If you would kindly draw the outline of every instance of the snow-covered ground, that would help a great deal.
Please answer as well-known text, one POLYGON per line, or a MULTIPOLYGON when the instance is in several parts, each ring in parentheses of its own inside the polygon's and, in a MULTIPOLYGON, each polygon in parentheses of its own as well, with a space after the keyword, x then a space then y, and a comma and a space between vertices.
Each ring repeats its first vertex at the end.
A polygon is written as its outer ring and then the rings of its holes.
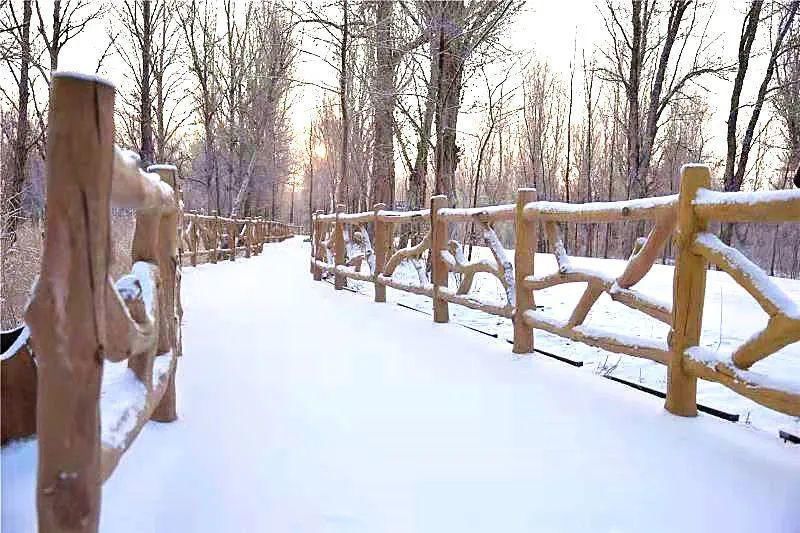
MULTIPOLYGON (((708 271, 701 344, 713 351, 730 351, 766 325, 768 317, 752 297, 723 271, 708 271)), ((666 388, 666 367, 655 362, 630 356, 616 354, 538 330, 534 332, 536 348, 576 361, 582 361, 585 365, 578 371, 613 376, 663 392, 666 388)), ((699 380, 698 385, 698 401, 702 404, 740 416, 740 422, 774 434, 782 429, 800 436, 800 418, 791 417, 764 407, 718 384, 699 380)), ((669 329, 667 325, 613 300, 605 293, 593 307, 585 323, 593 327, 617 334, 661 341, 665 346, 669 329)), ((566 321, 585 288, 585 282, 560 285, 535 293, 536 303, 549 316, 566 321)), ((510 320, 450 303, 450 320, 496 335, 502 339, 513 339, 513 327, 510 320)), ((800 343, 794 343, 754 365, 752 369, 778 379, 800 383, 800 343)), ((672 302, 673 266, 655 265, 635 289, 664 302, 672 302)), ((480 272, 475 278, 471 293, 481 300, 502 304, 506 301, 499 279, 480 272)), ((571 265, 617 276, 625 270, 626 262, 621 260, 571 257, 571 265)), ((429 313, 432 306, 430 298, 388 288, 386 301, 398 303, 429 313)), ((537 253, 535 263, 537 278, 557 271, 554 255, 537 253)), ((800 303, 800 280, 771 278, 793 300, 800 303)), ((394 274, 395 279, 409 283, 419 283, 418 274, 411 264, 403 262, 394 274)), ((349 286, 372 298, 373 284, 348 280, 349 286)), ((488 248, 474 247, 473 257, 494 260, 488 248)), ((506 254, 513 260, 514 250, 507 250, 506 254)), ((450 288, 457 286, 451 273, 450 288)), ((368 272, 366 265, 361 270, 368 272)))
MULTIPOLYGON (((649 531, 797 531, 800 518, 800 452, 770 434, 703 415, 693 419, 675 417, 663 411, 662 400, 541 356, 513 356, 507 343, 452 324, 433 324, 430 318, 395 305, 379 304, 310 279, 306 244, 294 239, 265 247, 265 254, 250 259, 184 269, 184 354, 178 366, 178 422, 147 425, 104 487, 101 524, 102 532, 336 531, 361 532, 456 531, 649 531)), ((2 531, 34 532, 35 441, 17 443, 2 450, 2 531)), ((538 302, 555 308, 562 298, 554 294, 538 302)), ((580 359, 584 351, 566 354, 580 359)))

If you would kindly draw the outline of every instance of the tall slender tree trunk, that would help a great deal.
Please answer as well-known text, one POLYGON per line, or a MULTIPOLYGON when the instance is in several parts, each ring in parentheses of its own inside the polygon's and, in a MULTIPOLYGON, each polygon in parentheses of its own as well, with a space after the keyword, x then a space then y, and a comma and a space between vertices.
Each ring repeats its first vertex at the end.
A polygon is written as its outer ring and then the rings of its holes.
POLYGON ((50 68, 51 72, 57 71, 60 48, 60 44, 62 36, 61 4, 61 0, 54 0, 53 6, 53 10, 52 25, 53 23, 51 45, 48 50, 50 61, 50 68))
POLYGON ((431 78, 428 84, 423 122, 417 145, 417 153, 414 165, 409 180, 408 202, 410 210, 423 209, 427 190, 427 171, 428 159, 431 143, 431 134, 434 116, 437 106, 438 70, 438 45, 431 52, 431 78))
POLYGON ((343 16, 342 33, 340 53, 340 92, 339 90, 342 131, 340 162, 340 173, 336 196, 335 203, 343 203, 346 199, 349 185, 348 180, 349 142, 350 125, 347 98, 348 98, 347 79, 348 74, 347 67, 347 59, 349 32, 348 19, 348 0, 342 0, 343 16))
POLYGON ((2 185, 3 193, 3 251, 8 250, 16 240, 16 232, 22 204, 22 193, 27 173, 27 162, 29 150, 29 131, 28 108, 30 96, 29 87, 29 75, 31 59, 30 27, 32 11, 32 5, 31 0, 25 0, 23 4, 23 11, 22 24, 20 30, 20 75, 18 81, 18 102, 16 128, 16 134, 13 144, 13 163, 14 175, 4 181, 2 185))
POLYGON ((447 195, 450 206, 456 204, 455 173, 459 158, 458 148, 456 143, 457 125, 463 79, 463 64, 464 60, 463 37, 459 34, 457 21, 464 20, 465 5, 463 0, 442 2, 438 25, 437 37, 439 41, 439 73, 437 98, 438 104, 436 112, 437 135, 436 148, 436 170, 435 193, 447 195))
POLYGON ((376 1, 376 27, 375 31, 376 49, 375 71, 372 90, 374 138, 371 181, 372 203, 383 203, 390 207, 394 207, 395 185, 393 118, 396 97, 395 76, 395 48, 392 33, 394 2, 390 0, 376 1))
POLYGON ((313 233, 313 222, 312 218, 314 211, 314 203, 313 199, 314 187, 314 168, 313 157, 314 153, 313 146, 313 121, 309 128, 308 148, 309 164, 308 200, 309 235, 313 233))
POLYGON ((140 156, 145 166, 154 163, 154 151, 152 118, 151 83, 150 79, 152 59, 151 51, 153 36, 153 24, 150 1, 143 1, 142 6, 142 61, 141 84, 140 113, 140 129, 141 141, 140 156))

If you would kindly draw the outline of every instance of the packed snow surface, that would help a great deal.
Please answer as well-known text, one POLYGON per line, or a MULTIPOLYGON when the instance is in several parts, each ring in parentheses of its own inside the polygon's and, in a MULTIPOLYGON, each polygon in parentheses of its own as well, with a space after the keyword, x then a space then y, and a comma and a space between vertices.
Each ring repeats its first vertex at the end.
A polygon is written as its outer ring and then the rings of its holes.
MULTIPOLYGON (((711 270, 707 273, 701 346, 705 351, 723 358, 765 327, 769 317, 749 293, 724 272, 711 270)), ((667 380, 666 366, 649 360, 613 353, 540 330, 535 330, 535 348, 584 363, 579 372, 613 376, 664 392, 667 380)), ((633 344, 666 348, 669 329, 667 325, 611 299, 604 293, 594 305, 581 329, 633 344)), ((698 402, 740 416, 740 422, 774 434, 783 429, 800 436, 800 419, 771 410, 741 396, 720 384, 698 380, 698 402)), ((585 282, 560 285, 535 292, 536 318, 561 326, 565 324, 586 287, 585 282)), ((755 364, 751 369, 773 382, 800 382, 800 343, 793 343, 755 364)), ((769 277, 752 267, 746 271, 763 290, 768 299, 790 316, 798 314, 796 302, 800 302, 800 280, 769 277)), ((511 320, 453 304, 449 305, 451 321, 495 335, 502 339, 514 339, 511 320)), ((650 299, 671 306, 673 287, 673 266, 656 264, 633 289, 650 299)), ((569 256, 570 271, 590 272, 611 282, 625 270, 627 261, 569 256)), ((475 277, 469 296, 476 301, 504 305, 505 291, 497 277, 479 272, 475 277)), ((431 298, 389 289, 386 301, 406 305, 427 313, 431 311, 431 298)), ((558 271, 553 254, 535 254, 535 277, 541 278, 558 271)), ((393 281, 415 285, 419 283, 417 270, 406 260, 395 270, 393 281)), ((484 247, 474 247, 473 260, 494 260, 491 251, 484 247)), ((349 281, 352 287, 369 297, 373 294, 373 284, 349 281)), ((457 287, 456 278, 450 273, 450 288, 457 287)), ((507 257, 513 262, 514 250, 506 250, 507 257)))
MULTIPOLYGON (((428 316, 312 281, 308 271, 308 247, 299 238, 266 246, 262 256, 183 270, 184 352, 178 367, 178 421, 171 424, 148 423, 103 489, 102 532, 339 531, 353 532, 708 531, 797 531, 800 518, 800 451, 768 433, 703 415, 690 420, 665 413, 661 400, 542 356, 514 356, 507 343, 452 324, 434 324, 428 316)), ((2 451, 2 530, 10 532, 34 531, 35 441, 11 444, 2 451)))

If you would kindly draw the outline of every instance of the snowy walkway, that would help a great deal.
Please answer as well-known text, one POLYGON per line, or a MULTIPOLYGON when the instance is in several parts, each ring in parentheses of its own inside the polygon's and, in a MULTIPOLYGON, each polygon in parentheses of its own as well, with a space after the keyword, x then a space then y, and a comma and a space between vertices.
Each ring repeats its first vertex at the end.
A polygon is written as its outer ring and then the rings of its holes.
MULTIPOLYGON (((800 449, 783 444, 773 436, 706 416, 684 420, 665 413, 661 400, 542 357, 514 357, 507 344, 452 324, 435 326, 427 316, 313 282, 308 272, 307 245, 296 239, 266 246, 262 256, 184 270, 184 355, 178 372, 179 421, 170 425, 148 424, 104 488, 101 532, 338 531, 357 532, 572 531, 800 531, 800 449)), ((35 445, 29 442, 2 450, 2 531, 32 531, 35 445)))

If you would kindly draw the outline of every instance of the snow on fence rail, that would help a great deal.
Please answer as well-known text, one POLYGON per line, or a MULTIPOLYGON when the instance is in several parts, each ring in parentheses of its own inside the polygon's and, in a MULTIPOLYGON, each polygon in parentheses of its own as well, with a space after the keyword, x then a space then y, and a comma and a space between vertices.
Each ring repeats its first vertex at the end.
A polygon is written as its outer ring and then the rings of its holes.
POLYGON ((375 302, 386 302, 386 287, 432 297, 434 322, 449 322, 448 304, 453 303, 512 319, 514 328, 514 353, 532 353, 535 328, 603 349, 656 361, 669 367, 665 408, 676 415, 696 416, 696 378, 715 381, 767 407, 794 416, 800 416, 800 384, 788 376, 768 377, 749 370, 750 366, 787 345, 800 340, 800 308, 779 290, 765 273, 736 250, 725 245, 705 230, 710 221, 771 222, 800 221, 800 193, 791 190, 747 193, 722 193, 708 190, 710 175, 707 166, 686 165, 682 170, 680 194, 626 201, 577 204, 536 201, 535 189, 519 189, 516 204, 464 209, 447 208, 445 196, 432 196, 430 209, 411 212, 391 212, 380 203, 370 212, 347 214, 341 205, 334 214, 313 214, 311 270, 316 280, 333 273, 335 289, 343 289, 347 278, 375 283, 375 302), (732 353, 719 357, 699 347, 706 270, 709 263, 716 264, 752 295, 770 317, 768 325, 732 353), (572 266, 561 233, 561 223, 593 223, 640 220, 651 225, 647 238, 639 238, 623 272, 617 277, 572 266), (583 324, 590 310, 602 294, 672 327, 668 342, 626 336, 621 331, 608 331, 583 324), (635 285, 648 273, 671 236, 677 246, 672 303, 659 301, 636 290, 635 285), (586 289, 566 321, 555 320, 535 308, 534 292, 565 283, 586 283, 586 289), (468 223, 479 229, 495 260, 466 260, 460 242, 449 239, 449 224, 468 223), (505 292, 505 304, 481 301, 469 295, 474 274, 481 272, 497 277, 505 292), (541 223, 548 247, 557 260, 558 272, 536 277, 534 260, 541 223), (404 225, 428 219, 431 230, 411 246, 393 242, 392 224, 404 225), (514 262, 509 261, 493 227, 498 222, 513 222, 516 234, 514 262), (392 278, 399 264, 413 260, 420 276, 420 284, 405 283, 392 278), (431 268, 430 282, 420 259, 427 251, 431 268), (458 273, 460 280, 456 289, 449 288, 449 272, 458 273), (374 248, 369 241, 368 224, 374 224, 374 248), (369 264, 369 275, 360 271, 365 258, 369 264))

